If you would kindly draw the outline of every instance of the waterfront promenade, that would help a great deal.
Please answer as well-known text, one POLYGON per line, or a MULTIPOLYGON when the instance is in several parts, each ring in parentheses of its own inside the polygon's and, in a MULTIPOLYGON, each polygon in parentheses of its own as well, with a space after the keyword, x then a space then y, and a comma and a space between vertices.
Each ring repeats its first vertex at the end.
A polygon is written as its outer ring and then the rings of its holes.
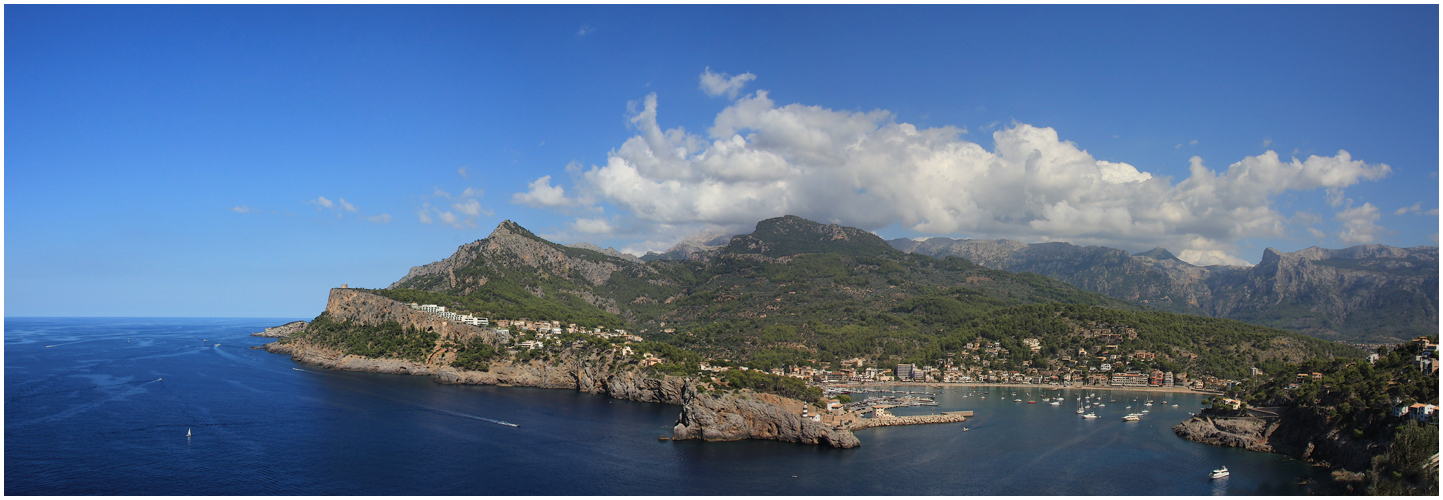
POLYGON ((1077 385, 1071 386, 1005 383, 992 383, 926 382, 899 382, 891 381, 885 382, 869 381, 858 383, 833 383, 826 386, 842 390, 865 390, 871 388, 878 388, 900 386, 920 386, 932 388, 973 388, 998 387, 1020 389, 1051 390, 1069 389, 1074 390, 1151 392, 1158 393, 1201 394, 1208 395, 1221 393, 1220 391, 1206 390, 1199 390, 1182 387, 1159 387, 1155 386, 1137 387, 1102 385, 1077 385))

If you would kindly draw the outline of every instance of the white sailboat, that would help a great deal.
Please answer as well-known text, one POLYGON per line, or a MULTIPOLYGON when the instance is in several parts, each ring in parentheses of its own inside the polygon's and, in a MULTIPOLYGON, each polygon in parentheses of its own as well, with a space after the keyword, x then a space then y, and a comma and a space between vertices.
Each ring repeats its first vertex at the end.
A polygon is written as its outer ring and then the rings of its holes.
POLYGON ((187 432, 186 437, 192 437, 191 428, 188 428, 187 432))

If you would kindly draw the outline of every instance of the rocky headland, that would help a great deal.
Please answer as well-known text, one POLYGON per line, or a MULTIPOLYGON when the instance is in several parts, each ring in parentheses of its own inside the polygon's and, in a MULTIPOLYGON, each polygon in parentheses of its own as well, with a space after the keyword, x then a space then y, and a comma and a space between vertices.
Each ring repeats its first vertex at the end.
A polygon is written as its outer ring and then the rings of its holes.
POLYGON ((750 390, 718 391, 709 383, 690 377, 680 377, 647 372, 634 357, 620 352, 620 348, 600 349, 572 345, 544 357, 517 363, 502 357, 490 363, 485 371, 465 370, 450 365, 457 355, 449 345, 458 341, 481 341, 503 349, 507 339, 493 330, 442 319, 435 315, 418 311, 390 299, 352 289, 332 289, 326 311, 332 320, 371 325, 394 321, 400 325, 440 334, 434 350, 421 362, 390 358, 373 358, 347 354, 331 347, 316 345, 298 336, 265 345, 266 351, 289 355, 298 362, 338 370, 430 376, 439 383, 454 384, 503 385, 577 390, 625 400, 679 405, 683 407, 672 437, 679 440, 731 441, 745 439, 763 439, 846 448, 858 446, 861 442, 848 430, 834 428, 799 416, 805 402, 750 390))
POLYGON ((251 334, 251 336, 274 338, 280 338, 287 337, 296 332, 303 330, 309 323, 305 321, 296 321, 273 327, 267 327, 264 331, 251 334))
POLYGON ((1206 411, 1173 427, 1174 433, 1180 437, 1196 442, 1263 452, 1275 452, 1322 466, 1354 472, 1368 470, 1371 466, 1371 458, 1380 453, 1387 443, 1369 439, 1356 438, 1329 424, 1326 416, 1305 408, 1275 408, 1270 410, 1231 412, 1206 411))

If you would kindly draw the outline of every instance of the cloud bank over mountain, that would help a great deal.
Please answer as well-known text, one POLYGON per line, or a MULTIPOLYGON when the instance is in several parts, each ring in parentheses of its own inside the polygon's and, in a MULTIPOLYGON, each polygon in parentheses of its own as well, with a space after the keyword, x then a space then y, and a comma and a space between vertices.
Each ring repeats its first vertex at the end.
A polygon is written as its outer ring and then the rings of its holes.
MULTIPOLYGON (((1389 176, 1391 167, 1353 159, 1346 150, 1331 156, 1283 159, 1274 151, 1244 158, 1219 171, 1192 157, 1187 178, 1177 182, 1124 163, 1098 160, 1051 128, 1017 123, 992 132, 993 150, 962 138, 965 129, 949 126, 927 128, 897 121, 889 111, 853 112, 799 104, 777 105, 764 90, 737 97, 741 87, 756 76, 716 74, 707 69, 701 76, 701 88, 711 96, 728 95, 733 101, 717 115, 705 136, 659 125, 656 93, 633 105, 629 123, 638 133, 609 153, 605 164, 583 169, 571 165, 571 196, 549 174, 533 181, 528 192, 514 194, 512 202, 553 209, 580 208, 592 215, 605 212, 601 204, 610 204, 621 212, 576 219, 570 229, 581 233, 650 235, 633 250, 662 248, 694 232, 725 230, 745 233, 758 220, 788 214, 876 231, 895 223, 922 234, 1069 242, 1125 248, 1167 247, 1192 264, 1247 264, 1234 254, 1240 238, 1284 236, 1290 230, 1318 234, 1316 214, 1280 214, 1273 202, 1282 192, 1322 190, 1339 197, 1345 187, 1389 176)), ((1373 241, 1382 233, 1375 206, 1343 207, 1334 219, 1346 222, 1339 239, 1353 244, 1373 241)))

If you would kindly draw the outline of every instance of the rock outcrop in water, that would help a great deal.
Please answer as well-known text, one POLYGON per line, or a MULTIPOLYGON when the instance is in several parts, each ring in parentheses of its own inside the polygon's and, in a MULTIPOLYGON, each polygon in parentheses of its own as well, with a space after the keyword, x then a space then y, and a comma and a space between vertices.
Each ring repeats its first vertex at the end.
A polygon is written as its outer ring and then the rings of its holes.
POLYGON ((718 394, 688 394, 680 418, 673 431, 673 440, 698 439, 709 441, 730 441, 746 439, 768 439, 796 443, 825 445, 840 448, 852 448, 860 445, 860 441, 848 430, 833 428, 825 424, 801 417, 803 402, 770 394, 745 391, 718 394))
POLYGON ((682 411, 673 435, 675 439, 699 439, 710 441, 760 439, 848 448, 861 444, 850 431, 832 429, 820 423, 801 418, 802 401, 746 390, 719 394, 706 391, 706 385, 694 378, 648 373, 632 358, 613 349, 606 350, 569 346, 542 359, 516 362, 503 358, 490 363, 486 371, 464 370, 449 365, 456 355, 445 346, 450 341, 481 341, 503 347, 505 339, 488 329, 452 322, 376 295, 349 289, 332 289, 326 312, 335 321, 374 325, 395 320, 399 325, 437 332, 441 338, 425 362, 348 355, 336 349, 312 344, 302 337, 265 345, 266 351, 290 355, 295 361, 337 370, 432 376, 437 382, 451 384, 506 385, 577 390, 626 400, 681 405, 682 411))
POLYGON ((1273 449, 1266 443, 1269 431, 1275 429, 1262 420, 1247 418, 1216 418, 1201 416, 1190 419, 1173 427, 1174 433, 1181 437, 1192 441, 1221 446, 1243 448, 1253 451, 1269 452, 1273 449))
POLYGON ((251 334, 251 336, 274 338, 278 338, 287 337, 296 332, 303 330, 309 324, 305 321, 296 321, 273 327, 269 327, 261 332, 251 334))

